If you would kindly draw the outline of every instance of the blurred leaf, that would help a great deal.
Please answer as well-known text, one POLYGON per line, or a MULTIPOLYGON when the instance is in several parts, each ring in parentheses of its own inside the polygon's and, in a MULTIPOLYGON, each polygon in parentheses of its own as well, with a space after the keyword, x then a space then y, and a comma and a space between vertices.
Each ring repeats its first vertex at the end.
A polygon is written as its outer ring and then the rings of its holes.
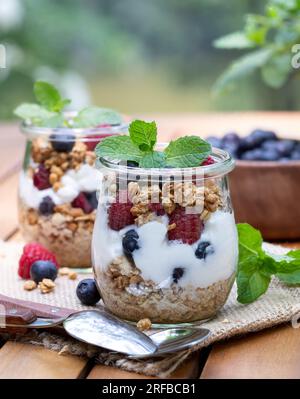
POLYGON ((282 55, 278 55, 274 56, 263 66, 261 71, 263 80, 267 85, 273 88, 277 89, 283 86, 287 80, 291 70, 291 56, 287 54, 282 55))
POLYGON ((92 106, 87 107, 78 113, 78 114, 74 119, 74 127, 80 128, 91 127, 95 127, 102 124, 117 125, 122 123, 122 118, 120 114, 114 110, 92 106))
POLYGON ((70 103, 70 100, 65 99, 65 100, 62 99, 60 94, 56 87, 51 84, 47 82, 41 81, 37 81, 34 85, 34 93, 37 100, 40 104, 48 110, 52 112, 60 112, 64 107, 66 105, 70 103))
POLYGON ((225 88, 231 85, 235 81, 244 77, 252 73, 258 68, 263 66, 268 60, 271 57, 273 50, 268 48, 266 49, 261 49, 257 50, 245 55, 237 60, 231 64, 227 70, 221 75, 215 84, 213 89, 215 93, 221 92, 225 88))
POLYGON ((213 43, 214 47, 224 49, 239 49, 250 48, 254 46, 254 43, 246 36, 244 32, 238 31, 227 35, 215 40, 213 43))
POLYGON ((27 103, 23 103, 15 109, 14 114, 24 120, 37 125, 42 125, 43 121, 56 116, 56 114, 52 112, 48 111, 40 105, 27 103))

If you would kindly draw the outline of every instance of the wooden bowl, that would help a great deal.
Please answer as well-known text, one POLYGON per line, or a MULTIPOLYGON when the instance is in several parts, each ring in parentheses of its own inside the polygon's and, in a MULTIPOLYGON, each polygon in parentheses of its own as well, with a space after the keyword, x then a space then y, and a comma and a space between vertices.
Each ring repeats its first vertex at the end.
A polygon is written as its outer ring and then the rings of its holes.
POLYGON ((300 239, 300 161, 289 161, 285 163, 277 162, 245 161, 236 161, 236 166, 230 175, 230 186, 233 205, 237 223, 246 222, 259 229, 266 240, 283 240, 300 239))

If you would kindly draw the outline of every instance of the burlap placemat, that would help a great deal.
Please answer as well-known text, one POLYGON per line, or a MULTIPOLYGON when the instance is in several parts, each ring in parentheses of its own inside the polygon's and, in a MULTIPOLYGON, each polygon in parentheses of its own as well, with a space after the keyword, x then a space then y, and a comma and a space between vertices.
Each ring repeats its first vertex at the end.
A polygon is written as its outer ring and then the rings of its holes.
MULTIPOLYGON (((268 292, 257 301, 248 305, 241 305, 236 300, 236 287, 234 287, 225 306, 214 319, 204 324, 213 334, 202 344, 188 351, 184 351, 167 357, 163 359, 153 359, 145 361, 137 361, 129 360, 122 355, 109 353, 110 352, 91 346, 80 343, 70 338, 65 338, 46 332, 33 331, 29 334, 19 338, 19 340, 58 351, 62 354, 69 353, 80 356, 95 357, 97 361, 103 364, 115 366, 129 371, 133 371, 153 376, 166 377, 195 350, 220 340, 227 339, 233 336, 259 330, 285 322, 290 321, 292 317, 300 311, 300 288, 288 287, 280 283, 277 279, 273 279, 268 292)), ((73 281, 65 277, 59 277, 56 281, 56 287, 54 292, 44 295, 37 290, 28 292, 23 289, 24 282, 17 277, 17 270, 18 260, 22 251, 23 244, 13 242, 5 243, 0 241, 0 293, 11 297, 79 310, 88 309, 88 307, 82 306, 76 297, 75 290, 79 279, 86 278, 87 274, 79 275, 78 281, 73 281)), ((284 254, 287 250, 279 246, 265 244, 265 249, 273 253, 284 254)))

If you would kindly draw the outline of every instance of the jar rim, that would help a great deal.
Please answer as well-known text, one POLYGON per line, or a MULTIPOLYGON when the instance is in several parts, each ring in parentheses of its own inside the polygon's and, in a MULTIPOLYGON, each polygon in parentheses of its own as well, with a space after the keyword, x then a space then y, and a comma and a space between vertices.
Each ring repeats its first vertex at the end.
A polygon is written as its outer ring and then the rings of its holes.
MULTIPOLYGON (((53 128, 54 127, 46 127, 25 123, 27 122, 23 121, 20 126, 22 131, 26 136, 30 138, 43 137, 48 137, 54 133, 59 133, 63 131, 70 134, 76 138, 80 138, 85 141, 94 140, 95 136, 104 134, 115 135, 122 133, 126 133, 128 130, 128 123, 124 121, 124 122, 120 124, 94 127, 77 128, 65 126, 53 128)), ((78 112, 73 111, 63 113, 65 116, 70 118, 75 116, 78 112)))
MULTIPOLYGON (((202 176, 200 179, 206 178, 219 177, 229 173, 235 168, 235 161, 227 151, 214 147, 213 146, 211 156, 216 162, 212 164, 208 165, 184 168, 143 168, 125 165, 115 160, 111 160, 104 157, 97 158, 96 165, 97 169, 103 167, 121 174, 128 173, 140 175, 149 175, 150 170, 152 176, 171 175, 180 176, 184 175, 191 176, 202 176)), ((165 147, 168 143, 158 143, 158 147, 165 147)))

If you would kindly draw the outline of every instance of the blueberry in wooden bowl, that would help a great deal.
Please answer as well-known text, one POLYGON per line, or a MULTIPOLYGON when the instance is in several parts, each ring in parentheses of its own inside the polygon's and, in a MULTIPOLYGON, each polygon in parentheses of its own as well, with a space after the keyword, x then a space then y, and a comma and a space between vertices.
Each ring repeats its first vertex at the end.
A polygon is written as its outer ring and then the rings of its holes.
POLYGON ((236 167, 230 176, 230 185, 234 209, 237 222, 247 222, 260 230, 266 240, 291 240, 300 238, 300 208, 299 204, 300 194, 300 141, 289 139, 283 139, 278 136, 274 132, 260 129, 256 129, 244 138, 235 133, 225 134, 222 138, 214 137, 206 138, 213 146, 225 149, 233 155, 236 160, 236 167))

